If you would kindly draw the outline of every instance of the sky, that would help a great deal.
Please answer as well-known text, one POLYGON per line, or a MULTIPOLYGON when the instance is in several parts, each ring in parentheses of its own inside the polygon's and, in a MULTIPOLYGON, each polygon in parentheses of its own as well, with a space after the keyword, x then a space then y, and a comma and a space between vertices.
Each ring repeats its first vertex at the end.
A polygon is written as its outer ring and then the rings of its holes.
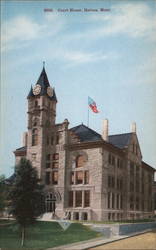
POLYGON ((8 177, 13 173, 15 163, 13 151, 22 146, 22 133, 27 130, 27 96, 31 86, 35 85, 42 69, 44 60, 46 70, 50 84, 54 87, 58 99, 57 110, 57 123, 63 122, 67 117, 71 127, 76 126, 82 123, 87 125, 88 101, 88 96, 94 99, 100 112, 96 114, 89 110, 89 126, 100 134, 102 130, 102 122, 106 117, 109 121, 109 134, 129 133, 132 121, 137 123, 137 133, 144 161, 156 169, 156 60, 156 0, 129 1, 115 0, 91 1, 1 1, 1 75, 0 96, 1 108, 0 139, 0 174, 4 174, 8 177))

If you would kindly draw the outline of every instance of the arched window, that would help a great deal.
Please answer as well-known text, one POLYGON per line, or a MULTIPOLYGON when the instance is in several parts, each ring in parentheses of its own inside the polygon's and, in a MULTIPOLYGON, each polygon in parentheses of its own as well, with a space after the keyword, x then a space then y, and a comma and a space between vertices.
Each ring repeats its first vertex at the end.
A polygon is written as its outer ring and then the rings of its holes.
POLYGON ((83 155, 79 155, 76 159, 76 168, 83 167, 83 166, 85 162, 85 157, 83 155))
POLYGON ((38 144, 38 130, 36 128, 32 130, 32 146, 34 146, 38 144))
POLYGON ((55 213, 56 206, 55 202, 56 204, 56 198, 55 194, 51 193, 47 194, 45 201, 46 212, 54 212, 55 213))

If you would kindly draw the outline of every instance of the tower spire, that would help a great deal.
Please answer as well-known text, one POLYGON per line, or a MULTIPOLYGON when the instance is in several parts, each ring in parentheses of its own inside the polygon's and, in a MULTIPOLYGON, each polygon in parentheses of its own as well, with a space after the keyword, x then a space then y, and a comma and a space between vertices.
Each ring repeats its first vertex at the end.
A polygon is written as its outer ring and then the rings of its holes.
POLYGON ((43 68, 45 68, 45 61, 43 61, 43 68))

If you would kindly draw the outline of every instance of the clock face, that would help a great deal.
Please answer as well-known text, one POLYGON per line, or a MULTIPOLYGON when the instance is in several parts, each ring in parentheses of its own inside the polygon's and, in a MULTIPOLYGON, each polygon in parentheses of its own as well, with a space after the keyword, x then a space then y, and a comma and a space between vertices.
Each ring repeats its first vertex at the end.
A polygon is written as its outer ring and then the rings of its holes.
POLYGON ((47 89, 47 93, 51 98, 53 95, 53 89, 50 87, 48 87, 47 89))
POLYGON ((34 95, 38 95, 41 91, 41 86, 39 84, 35 85, 35 87, 33 89, 33 93, 34 95))

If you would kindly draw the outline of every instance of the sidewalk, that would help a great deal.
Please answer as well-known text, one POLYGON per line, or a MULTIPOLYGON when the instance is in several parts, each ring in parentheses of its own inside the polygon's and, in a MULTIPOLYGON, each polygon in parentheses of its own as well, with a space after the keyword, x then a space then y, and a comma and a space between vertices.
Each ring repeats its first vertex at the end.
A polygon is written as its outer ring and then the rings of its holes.
POLYGON ((112 236, 111 238, 107 238, 101 237, 93 239, 86 241, 79 242, 66 245, 64 245, 57 247, 45 249, 48 250, 83 250, 99 246, 104 244, 109 243, 131 237, 146 233, 152 230, 147 230, 142 232, 136 233, 135 233, 127 235, 120 235, 112 236))

